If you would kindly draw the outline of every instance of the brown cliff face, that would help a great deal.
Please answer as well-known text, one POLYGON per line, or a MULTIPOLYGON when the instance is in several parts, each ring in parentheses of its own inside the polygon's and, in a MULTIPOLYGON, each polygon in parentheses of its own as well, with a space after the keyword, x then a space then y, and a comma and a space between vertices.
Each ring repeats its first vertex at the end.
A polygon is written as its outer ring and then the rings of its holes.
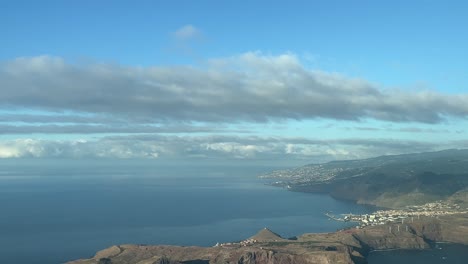
MULTIPOLYGON (((302 263, 306 264, 321 263, 353 263, 347 258, 346 254, 321 254, 318 252, 311 252, 307 254, 298 255, 291 252, 275 252, 271 250, 256 250, 252 251, 246 252, 241 255, 233 254, 227 263, 249 264, 283 264, 302 263)), ((227 262, 212 262, 215 263, 225 263, 227 262)))
POLYGON ((430 247, 425 238, 415 233, 413 229, 410 226, 407 230, 405 226, 401 226, 399 231, 397 225, 387 225, 384 227, 372 227, 366 228, 355 233, 354 236, 357 240, 359 240, 364 247, 370 250, 379 249, 377 250, 390 249, 397 249, 401 248, 408 249, 424 249, 430 247))
POLYGON ((429 248, 431 242, 448 242, 464 244, 468 244, 468 215, 460 214, 458 215, 450 215, 438 217, 422 217, 406 224, 389 224, 382 226, 368 227, 356 232, 352 235, 366 247, 370 250, 375 249, 422 249, 429 248))
POLYGON ((278 264, 291 264, 295 263, 312 264, 327 264, 331 263, 340 264, 350 264, 354 263, 347 252, 312 251, 299 255, 293 252, 276 252, 270 249, 247 248, 237 249, 220 249, 216 250, 204 248, 188 249, 190 253, 186 251, 188 248, 169 246, 158 247, 144 246, 137 246, 129 248, 126 246, 122 246, 123 250, 120 254, 107 256, 100 254, 91 259, 70 262, 70 264, 125 264, 129 263, 148 264, 177 264, 181 263, 190 264, 278 264))
POLYGON ((288 245, 271 243, 271 245, 263 244, 264 247, 256 246, 229 248, 218 247, 210 248, 166 246, 138 246, 130 245, 114 246, 110 248, 99 252, 91 259, 70 262, 70 264, 125 264, 129 263, 148 264, 177 264, 181 263, 192 264, 291 264, 295 263, 312 264, 350 264, 354 263, 351 258, 347 247, 341 246, 340 250, 333 248, 309 248, 298 245, 288 245))

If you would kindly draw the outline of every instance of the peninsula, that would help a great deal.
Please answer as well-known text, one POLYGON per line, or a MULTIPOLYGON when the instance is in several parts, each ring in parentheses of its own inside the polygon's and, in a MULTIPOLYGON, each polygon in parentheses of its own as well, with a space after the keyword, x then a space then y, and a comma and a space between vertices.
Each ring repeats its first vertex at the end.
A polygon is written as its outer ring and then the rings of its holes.
POLYGON ((114 246, 100 251, 92 258, 69 262, 69 264, 125 264, 129 263, 150 264, 179 264, 183 263, 196 264, 223 264, 227 263, 246 264, 279 264, 308 263, 323 264, 327 263, 342 264, 361 264, 366 263, 366 257, 371 250, 399 249, 425 249, 430 248, 432 242, 447 242, 468 244, 468 213, 438 216, 421 216, 403 224, 392 222, 381 225, 367 226, 363 228, 353 228, 332 233, 304 234, 293 239, 285 239, 267 229, 262 230, 256 235, 240 242, 219 244, 212 247, 184 247, 176 246, 124 245, 114 246))

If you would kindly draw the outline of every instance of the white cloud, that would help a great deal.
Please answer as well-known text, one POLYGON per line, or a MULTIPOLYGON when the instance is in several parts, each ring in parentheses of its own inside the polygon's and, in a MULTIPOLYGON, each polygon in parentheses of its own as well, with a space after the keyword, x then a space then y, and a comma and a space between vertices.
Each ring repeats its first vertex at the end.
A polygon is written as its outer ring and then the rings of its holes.
POLYGON ((9 158, 32 157, 40 157, 45 156, 50 154, 44 148, 43 144, 39 141, 32 139, 18 139, 10 141, 0 141, 0 158, 9 158))
POLYGON ((236 158, 249 158, 254 157, 258 154, 265 153, 272 150, 272 149, 266 146, 255 145, 251 144, 243 144, 235 142, 218 142, 214 143, 201 144, 205 148, 209 151, 221 152, 228 155, 231 155, 236 158))
POLYGON ((443 145, 417 141, 396 141, 385 139, 372 140, 360 139, 318 140, 299 138, 242 137, 222 136, 194 136, 190 137, 146 135, 128 136, 109 137, 93 140, 59 140, 27 139, 5 140, 0 141, 0 158, 25 158, 29 157, 42 158, 78 158, 163 159, 182 160, 206 158, 213 160, 231 160, 248 159, 252 160, 265 159, 278 161, 282 162, 286 160, 302 160, 306 162, 320 162, 339 159, 362 158, 385 154, 394 154, 438 150, 444 148, 459 147, 467 143, 454 142, 443 145))
POLYGON ((22 156, 20 153, 18 148, 14 146, 9 146, 5 144, 6 145, 0 146, 0 158, 17 158, 22 156))
POLYGON ((190 24, 188 24, 176 30, 173 34, 176 39, 183 40, 188 40, 196 38, 201 36, 201 31, 194 26, 190 24))
POLYGON ((446 94, 434 91, 405 91, 394 89, 383 89, 362 79, 351 78, 334 73, 311 71, 304 67, 296 55, 289 53, 273 56, 254 51, 237 56, 212 60, 206 68, 186 67, 126 67, 107 64, 85 65, 70 64, 59 58, 45 56, 19 59, 0 64, 0 108, 12 107, 61 112, 77 112, 98 116, 128 124, 136 124, 171 121, 188 122, 228 123, 241 121, 252 122, 265 122, 284 119, 302 120, 320 118, 342 120, 374 119, 395 122, 411 122, 434 123, 441 122, 447 117, 467 118, 468 114, 468 94, 446 94))

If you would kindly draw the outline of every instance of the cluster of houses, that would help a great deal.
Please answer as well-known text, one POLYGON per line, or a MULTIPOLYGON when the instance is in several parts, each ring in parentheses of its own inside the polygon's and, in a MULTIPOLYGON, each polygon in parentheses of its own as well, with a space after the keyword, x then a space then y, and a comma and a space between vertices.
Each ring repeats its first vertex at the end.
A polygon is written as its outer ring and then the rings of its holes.
POLYGON ((371 226, 376 225, 382 225, 388 223, 404 221, 404 219, 408 217, 407 215, 402 215, 396 214, 398 215, 388 214, 381 214, 373 213, 375 214, 355 215, 347 215, 344 217, 344 221, 349 221, 358 222, 361 224, 357 227, 363 227, 371 225, 371 226))
POLYGON ((269 179, 273 179, 277 178, 282 180, 271 183, 271 185, 276 186, 285 186, 288 184, 299 185, 311 183, 316 182, 324 182, 329 181, 335 178, 339 173, 344 171, 345 169, 339 167, 337 168, 331 168, 326 166, 320 165, 310 165, 301 167, 291 170, 282 170, 274 171, 266 175, 259 176, 260 178, 269 179))
POLYGON ((224 243, 215 243, 217 244, 213 247, 244 247, 252 245, 258 242, 256 239, 249 238, 249 239, 244 240, 237 243, 232 242, 224 243))
POLYGON ((409 221, 413 222, 415 217, 425 216, 436 217, 443 215, 447 215, 464 213, 468 213, 468 210, 461 210, 459 205, 450 204, 442 201, 436 201, 438 202, 429 203, 418 206, 410 206, 405 209, 399 210, 380 210, 371 214, 357 215, 350 214, 344 215, 344 218, 337 218, 327 214, 326 215, 332 219, 342 221, 347 221, 358 222, 359 224, 358 229, 366 226, 382 225, 388 223, 393 223, 409 221))
POLYGON ((248 246, 258 242, 256 239, 246 239, 248 240, 241 241, 240 244, 242 246, 248 246))

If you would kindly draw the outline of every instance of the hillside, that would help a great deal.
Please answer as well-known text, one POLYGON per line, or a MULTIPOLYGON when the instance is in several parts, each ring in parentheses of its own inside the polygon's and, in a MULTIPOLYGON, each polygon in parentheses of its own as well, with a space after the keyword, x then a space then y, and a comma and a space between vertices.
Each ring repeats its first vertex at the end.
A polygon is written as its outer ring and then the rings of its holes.
POLYGON ((314 192, 322 192, 327 193, 337 198, 351 200, 361 203, 370 204, 386 207, 397 208, 415 204, 422 204, 437 200, 449 200, 455 203, 464 204, 468 203, 468 150, 443 150, 445 151, 386 156, 360 160, 335 161, 323 164, 312 164, 288 170, 275 171, 260 177, 272 180, 272 185, 287 187, 291 191, 314 192))
POLYGON ((279 235, 275 233, 269 229, 267 228, 265 228, 261 230, 256 234, 248 239, 265 242, 268 241, 280 241, 284 239, 279 235))

